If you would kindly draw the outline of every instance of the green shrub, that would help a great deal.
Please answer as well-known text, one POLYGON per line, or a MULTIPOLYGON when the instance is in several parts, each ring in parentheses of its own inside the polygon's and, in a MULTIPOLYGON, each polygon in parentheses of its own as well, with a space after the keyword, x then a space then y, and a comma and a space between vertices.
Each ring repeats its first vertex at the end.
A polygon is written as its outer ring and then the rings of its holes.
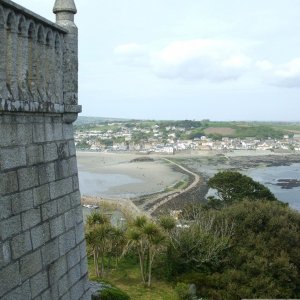
POLYGON ((177 283, 177 284, 175 288, 175 291, 178 293, 180 300, 189 300, 190 298, 189 289, 189 285, 185 283, 181 282, 177 283))
POLYGON ((101 300, 130 300, 130 298, 126 293, 119 289, 114 287, 110 287, 101 291, 101 300))

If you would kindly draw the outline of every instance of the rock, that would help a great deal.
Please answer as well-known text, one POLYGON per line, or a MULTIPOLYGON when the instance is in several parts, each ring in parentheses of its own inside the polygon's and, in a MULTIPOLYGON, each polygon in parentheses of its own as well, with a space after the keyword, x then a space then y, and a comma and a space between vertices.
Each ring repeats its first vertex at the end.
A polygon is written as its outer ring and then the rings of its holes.
POLYGON ((191 299, 194 299, 196 296, 196 286, 195 284, 191 284, 190 283, 188 292, 189 294, 191 299))

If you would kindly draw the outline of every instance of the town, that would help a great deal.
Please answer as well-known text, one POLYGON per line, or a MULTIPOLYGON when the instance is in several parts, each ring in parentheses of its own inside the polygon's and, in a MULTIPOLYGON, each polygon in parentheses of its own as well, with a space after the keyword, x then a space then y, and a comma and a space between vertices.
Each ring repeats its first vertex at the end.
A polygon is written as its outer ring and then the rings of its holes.
POLYGON ((177 152, 191 150, 199 150, 208 151, 212 150, 221 151, 248 150, 268 150, 276 152, 293 152, 300 151, 300 134, 296 131, 281 130, 270 127, 266 131, 266 126, 262 125, 256 125, 253 127, 247 127, 249 134, 244 130, 245 126, 237 125, 230 127, 212 127, 213 124, 207 121, 177 121, 171 122, 163 121, 159 122, 149 121, 130 121, 108 122, 97 124, 80 125, 75 127, 75 141, 77 149, 81 150, 98 151, 131 151, 143 153, 153 153, 174 154, 177 152), (264 136, 260 136, 259 132, 262 126, 265 132, 264 136), (244 134, 236 134, 243 129, 244 134))

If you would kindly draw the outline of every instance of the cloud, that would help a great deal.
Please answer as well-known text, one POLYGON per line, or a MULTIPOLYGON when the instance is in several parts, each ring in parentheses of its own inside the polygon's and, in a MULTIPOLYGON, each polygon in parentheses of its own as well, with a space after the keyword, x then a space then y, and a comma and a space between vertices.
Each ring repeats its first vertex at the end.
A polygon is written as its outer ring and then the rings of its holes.
POLYGON ((119 62, 134 66, 141 65, 145 66, 146 59, 148 61, 147 65, 155 75, 162 78, 192 80, 205 80, 214 82, 218 81, 233 80, 240 78, 251 63, 251 59, 242 53, 242 49, 241 44, 230 41, 213 39, 194 39, 196 40, 176 41, 162 48, 156 49, 151 51, 147 47, 133 43, 118 46, 114 50, 119 62))
POLYGON ((292 88, 295 87, 300 87, 300 58, 296 58, 285 64, 281 65, 275 70, 274 74, 275 80, 275 84, 279 86, 288 87, 292 88))
POLYGON ((152 61, 153 69, 156 75, 166 78, 179 78, 188 80, 193 79, 195 80, 200 79, 215 82, 215 81, 232 80, 239 78, 249 66, 251 61, 246 55, 242 54, 240 50, 233 42, 221 40, 203 39, 196 39, 198 40, 179 41, 172 43, 154 55, 152 61))
POLYGON ((163 47, 152 47, 135 43, 130 43, 117 46, 114 50, 114 53, 118 63, 134 67, 143 67, 150 71, 159 78, 171 79, 180 79, 188 81, 200 80, 215 83, 223 81, 228 81, 237 80, 244 77, 249 81, 257 82, 259 81, 266 84, 290 88, 300 87, 300 57, 283 64, 274 63, 266 59, 262 60, 254 60, 246 54, 249 47, 254 45, 241 41, 214 39, 194 39, 192 40, 176 41, 168 44, 163 47))
POLYGON ((273 64, 270 62, 265 60, 256 62, 255 66, 256 66, 259 71, 261 71, 261 75, 265 82, 271 85, 290 88, 295 88, 300 87, 300 58, 296 58, 286 63, 277 65, 273 64))
POLYGON ((257 61, 255 64, 255 65, 259 70, 264 71, 268 71, 272 70, 273 66, 273 65, 270 61, 266 60, 260 60, 262 61, 257 61))

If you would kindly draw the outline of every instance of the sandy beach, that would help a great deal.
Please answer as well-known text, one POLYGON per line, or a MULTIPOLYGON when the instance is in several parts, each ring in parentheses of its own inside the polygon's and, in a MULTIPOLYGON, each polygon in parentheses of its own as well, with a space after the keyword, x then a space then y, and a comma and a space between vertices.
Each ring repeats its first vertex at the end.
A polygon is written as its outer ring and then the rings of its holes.
MULTIPOLYGON (((227 152, 223 153, 194 151, 190 153, 182 153, 170 156, 162 155, 148 155, 153 160, 145 162, 143 161, 131 162, 142 155, 131 153, 77 152, 80 185, 81 195, 94 197, 97 203, 102 198, 124 203, 126 199, 139 210, 156 215, 165 214, 174 209, 180 209, 188 203, 202 201, 208 192, 207 179, 217 172, 229 168, 245 172, 250 169, 260 169, 266 167, 291 165, 300 162, 300 154, 279 154, 266 151, 227 152)), ((280 190, 278 194, 280 200, 284 196, 279 194, 280 190)), ((261 181, 264 185, 269 183, 261 181)), ((268 187, 272 189, 273 185, 268 187)))
POLYGON ((172 167, 165 162, 158 156, 153 156, 153 161, 141 162, 130 162, 134 159, 141 156, 130 153, 126 154, 118 153, 88 152, 78 152, 77 156, 79 173, 80 187, 82 195, 115 198, 131 198, 154 193, 160 192, 182 180, 187 180, 187 175, 172 169, 172 167))

